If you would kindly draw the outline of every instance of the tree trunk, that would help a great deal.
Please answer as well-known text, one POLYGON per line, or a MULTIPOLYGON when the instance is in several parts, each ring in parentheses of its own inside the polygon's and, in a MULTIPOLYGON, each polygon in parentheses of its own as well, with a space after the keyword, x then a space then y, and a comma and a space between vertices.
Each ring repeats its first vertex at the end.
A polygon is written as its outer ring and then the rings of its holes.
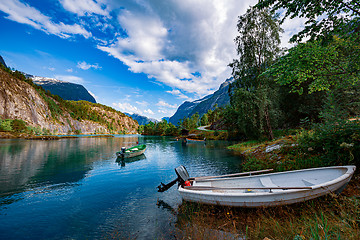
POLYGON ((265 111, 265 116, 268 132, 269 136, 272 141, 274 138, 274 137, 270 121, 269 115, 268 106, 266 106, 265 111))

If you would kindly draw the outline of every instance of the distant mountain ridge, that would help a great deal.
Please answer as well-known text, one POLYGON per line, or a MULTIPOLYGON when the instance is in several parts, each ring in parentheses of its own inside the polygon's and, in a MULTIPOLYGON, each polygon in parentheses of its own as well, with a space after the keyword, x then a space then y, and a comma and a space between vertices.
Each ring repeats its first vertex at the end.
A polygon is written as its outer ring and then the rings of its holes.
POLYGON ((222 107, 228 105, 230 102, 230 98, 228 93, 229 85, 234 81, 233 78, 230 78, 220 85, 219 89, 212 94, 208 95, 201 99, 192 102, 186 101, 182 104, 179 107, 175 113, 172 117, 168 120, 175 125, 177 125, 181 119, 185 117, 189 117, 198 112, 200 116, 206 113, 211 109, 211 110, 215 109, 215 106, 222 107))
POLYGON ((34 83, 41 86, 46 90, 50 91, 52 94, 57 95, 64 99, 65 100, 69 100, 78 101, 82 100, 94 103, 96 103, 96 101, 94 97, 87 91, 85 87, 79 84, 72 83, 51 78, 42 77, 27 75, 27 77, 30 77, 34 83))
POLYGON ((155 119, 149 118, 145 116, 140 115, 135 113, 134 114, 126 113, 124 113, 128 116, 129 116, 138 122, 139 125, 145 125, 149 123, 150 121, 153 122, 157 122, 157 120, 155 119))
MULTIPOLYGON (((82 100, 94 103, 96 103, 95 99, 88 91, 85 87, 79 84, 72 83, 60 80, 53 78, 42 77, 36 76, 30 75, 32 74, 23 73, 25 77, 29 78, 36 84, 51 92, 51 94, 57 95, 61 97, 62 99, 67 100, 79 101, 82 100)), ((3 64, 7 68, 8 68, 4 60, 0 54, 0 63, 3 64)))

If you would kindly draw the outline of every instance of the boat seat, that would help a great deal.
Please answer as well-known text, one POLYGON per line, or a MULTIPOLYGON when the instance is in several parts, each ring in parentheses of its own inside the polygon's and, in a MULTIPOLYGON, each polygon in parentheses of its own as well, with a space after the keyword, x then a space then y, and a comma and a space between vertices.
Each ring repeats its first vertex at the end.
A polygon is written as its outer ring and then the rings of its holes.
POLYGON ((274 184, 271 179, 270 177, 264 177, 260 178, 260 180, 261 184, 265 187, 279 187, 279 186, 274 184))
POLYGON ((313 186, 317 184, 318 183, 316 183, 313 181, 309 179, 302 179, 302 180, 306 186, 313 186))

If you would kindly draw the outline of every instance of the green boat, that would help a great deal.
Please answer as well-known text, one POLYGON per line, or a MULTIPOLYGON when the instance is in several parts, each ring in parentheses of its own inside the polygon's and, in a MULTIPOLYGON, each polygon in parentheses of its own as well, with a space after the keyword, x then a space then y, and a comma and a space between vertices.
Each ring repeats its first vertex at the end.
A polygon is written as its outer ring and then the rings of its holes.
POLYGON ((145 144, 134 146, 130 148, 129 148, 122 147, 121 150, 122 151, 116 152, 117 157, 122 158, 129 158, 133 157, 138 156, 144 153, 146 149, 146 145, 145 144))

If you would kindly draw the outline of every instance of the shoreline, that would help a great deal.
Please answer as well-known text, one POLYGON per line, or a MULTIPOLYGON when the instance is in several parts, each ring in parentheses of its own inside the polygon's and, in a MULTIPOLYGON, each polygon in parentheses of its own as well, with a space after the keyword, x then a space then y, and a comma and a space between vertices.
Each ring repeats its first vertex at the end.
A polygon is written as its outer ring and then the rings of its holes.
POLYGON ((114 137, 114 134, 95 134, 91 135, 89 134, 85 134, 82 136, 81 134, 73 135, 62 135, 64 136, 58 135, 32 135, 24 133, 3 132, 0 132, 0 139, 17 139, 36 140, 54 140, 72 138, 109 138, 114 137))

